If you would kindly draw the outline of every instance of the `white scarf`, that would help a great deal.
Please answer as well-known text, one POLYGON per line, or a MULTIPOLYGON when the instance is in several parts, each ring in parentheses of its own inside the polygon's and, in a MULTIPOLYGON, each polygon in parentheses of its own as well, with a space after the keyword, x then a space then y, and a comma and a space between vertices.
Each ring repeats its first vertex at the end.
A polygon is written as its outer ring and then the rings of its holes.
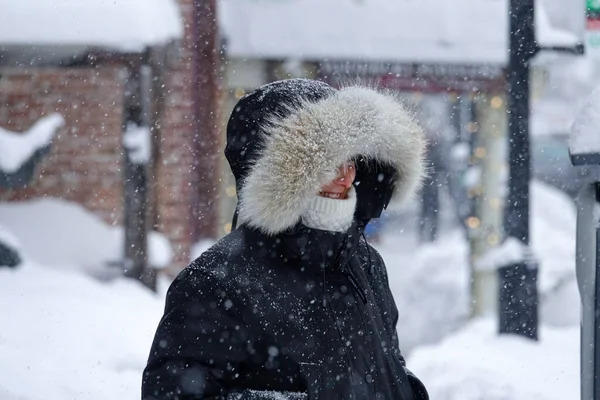
POLYGON ((352 223, 357 201, 354 187, 351 187, 349 191, 346 199, 334 199, 321 196, 317 194, 312 198, 306 210, 302 216, 302 224, 310 228, 336 232, 344 232, 349 228, 352 223))

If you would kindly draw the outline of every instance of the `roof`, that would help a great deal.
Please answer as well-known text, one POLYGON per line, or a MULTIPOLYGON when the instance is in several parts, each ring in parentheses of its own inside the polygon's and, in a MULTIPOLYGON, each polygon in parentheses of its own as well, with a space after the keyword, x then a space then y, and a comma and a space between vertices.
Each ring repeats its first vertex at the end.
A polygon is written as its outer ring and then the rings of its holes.
MULTIPOLYGON (((228 55, 232 57, 249 58, 298 58, 312 60, 334 59, 432 63, 481 63, 506 64, 508 59, 508 0, 456 0, 450 1, 428 0, 409 1, 387 0, 220 0, 219 20, 227 42, 228 55)), ((537 40, 544 45, 572 46, 580 41, 574 34, 551 27, 541 2, 537 0, 536 5, 537 40)))
POLYGON ((1 19, 0 28, 0 46, 6 47, 17 46, 66 46, 77 47, 84 46, 101 48, 124 52, 138 52, 149 46, 165 44, 174 39, 182 37, 183 29, 179 9, 176 0, 20 0, 0 0, 1 19))

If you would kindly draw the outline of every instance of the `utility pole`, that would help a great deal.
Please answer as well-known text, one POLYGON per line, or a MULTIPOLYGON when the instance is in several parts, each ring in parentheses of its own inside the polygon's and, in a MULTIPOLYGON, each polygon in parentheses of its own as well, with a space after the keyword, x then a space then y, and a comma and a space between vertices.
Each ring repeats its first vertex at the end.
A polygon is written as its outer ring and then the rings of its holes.
MULTIPOLYGON (((522 242, 527 249, 530 245, 529 216, 530 150, 529 125, 529 85, 530 61, 539 50, 535 41, 534 20, 534 0, 509 0, 509 53, 508 76, 508 132, 509 166, 508 193, 504 219, 505 238, 515 238, 522 242)), ((537 286, 538 268, 535 260, 525 259, 499 268, 499 333, 504 334, 515 334, 536 340, 538 336, 538 295, 537 286)))

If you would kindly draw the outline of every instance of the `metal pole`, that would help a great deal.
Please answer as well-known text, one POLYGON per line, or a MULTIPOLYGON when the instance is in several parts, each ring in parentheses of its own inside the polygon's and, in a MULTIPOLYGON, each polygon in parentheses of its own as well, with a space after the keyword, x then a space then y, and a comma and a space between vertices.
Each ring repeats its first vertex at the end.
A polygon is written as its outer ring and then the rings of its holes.
POLYGON ((600 307, 598 293, 600 289, 598 278, 600 271, 597 267, 598 263, 599 238, 597 220, 594 216, 594 206, 598 198, 597 193, 597 183, 585 186, 577 197, 576 270, 578 285, 581 298, 582 313, 581 326, 581 357, 580 361, 581 379, 581 399, 590 400, 600 400, 600 386, 595 378, 598 374, 597 370, 599 363, 600 341, 598 318, 600 307))
MULTIPOLYGON (((529 222, 530 143, 529 138, 529 63, 538 50, 535 40, 534 29, 534 0, 510 0, 509 17, 509 56, 508 79, 509 165, 508 195, 504 223, 506 239, 512 237, 522 241, 525 246, 530 245, 529 222)), ((538 340, 538 321, 537 264, 532 259, 523 261, 499 268, 499 287, 500 291, 499 312, 499 333, 515 334, 538 340)))

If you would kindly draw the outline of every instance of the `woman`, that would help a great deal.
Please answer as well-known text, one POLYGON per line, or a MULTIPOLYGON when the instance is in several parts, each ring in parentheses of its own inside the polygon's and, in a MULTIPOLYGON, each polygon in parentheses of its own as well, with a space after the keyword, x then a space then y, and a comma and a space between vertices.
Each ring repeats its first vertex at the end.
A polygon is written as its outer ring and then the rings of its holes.
POLYGON ((364 226, 390 204, 397 205, 413 194, 421 181, 424 143, 421 129, 393 97, 368 88, 350 87, 338 90, 318 81, 296 79, 271 83, 240 99, 229 120, 225 153, 236 179, 239 201, 234 220, 235 229, 185 269, 169 289, 164 317, 159 324, 143 379, 143 399, 265 399, 270 398, 427 400, 424 385, 405 368, 395 330, 398 314, 388 284, 385 266, 379 254, 363 239, 364 226))

